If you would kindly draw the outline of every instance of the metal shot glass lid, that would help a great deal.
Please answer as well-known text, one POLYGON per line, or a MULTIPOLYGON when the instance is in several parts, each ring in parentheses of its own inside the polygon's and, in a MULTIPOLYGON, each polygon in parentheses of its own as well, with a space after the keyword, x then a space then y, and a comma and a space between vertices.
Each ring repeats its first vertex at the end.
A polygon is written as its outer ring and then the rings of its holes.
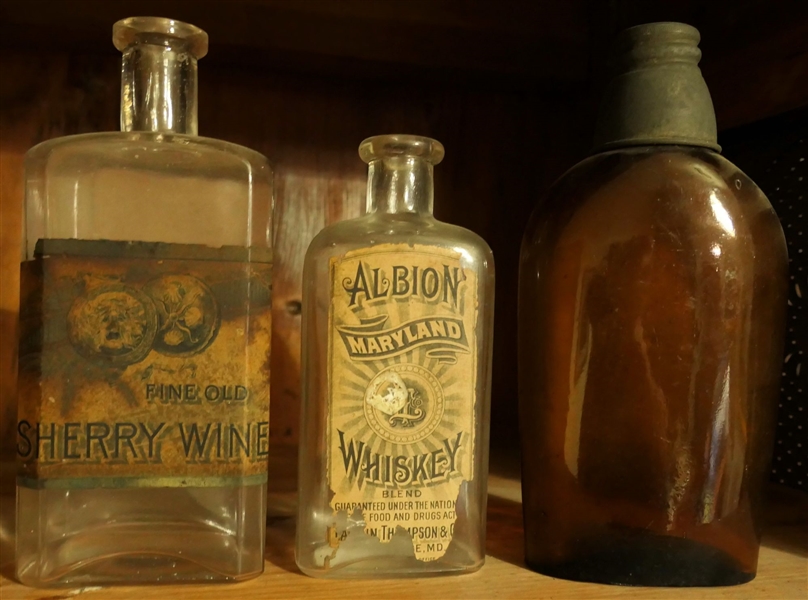
POLYGON ((709 91, 698 66, 701 55, 699 48, 700 34, 696 28, 682 23, 664 22, 637 26, 622 31, 615 40, 614 52, 616 72, 607 86, 599 109, 594 142, 594 152, 641 145, 683 145, 704 147, 719 151, 715 114, 709 91))

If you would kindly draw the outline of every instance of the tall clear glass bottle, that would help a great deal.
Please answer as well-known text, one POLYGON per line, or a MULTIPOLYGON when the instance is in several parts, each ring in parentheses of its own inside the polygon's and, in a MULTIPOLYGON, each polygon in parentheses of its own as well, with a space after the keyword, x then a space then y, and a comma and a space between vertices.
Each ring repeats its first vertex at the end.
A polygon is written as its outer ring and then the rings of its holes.
POLYGON ((435 140, 415 136, 389 135, 370 138, 360 145, 360 155, 369 165, 366 215, 327 227, 313 240, 305 259, 303 297, 303 394, 296 560, 303 573, 323 577, 384 577, 471 572, 484 563, 494 272, 492 253, 482 238, 467 230, 437 221, 433 216, 433 166, 443 158, 443 146, 435 140))
POLYGON ((197 136, 197 60, 207 52, 207 34, 192 25, 162 18, 130 18, 114 24, 113 41, 122 52, 121 132, 71 136, 42 143, 28 152, 20 314, 17 534, 17 575, 23 583, 39 586, 158 582, 237 580, 257 575, 263 570, 268 439, 272 174, 265 157, 244 147, 197 136))
POLYGON ((564 174, 535 211, 524 236, 521 257, 519 313, 520 416, 527 563, 534 569, 555 577, 620 584, 676 586, 732 585, 751 580, 755 574, 759 548, 761 497, 771 455, 785 324, 787 257, 782 229, 769 201, 752 180, 719 154, 712 101, 699 69, 698 31, 688 25, 660 22, 628 29, 618 38, 619 70, 607 89, 599 116, 595 153, 564 174))

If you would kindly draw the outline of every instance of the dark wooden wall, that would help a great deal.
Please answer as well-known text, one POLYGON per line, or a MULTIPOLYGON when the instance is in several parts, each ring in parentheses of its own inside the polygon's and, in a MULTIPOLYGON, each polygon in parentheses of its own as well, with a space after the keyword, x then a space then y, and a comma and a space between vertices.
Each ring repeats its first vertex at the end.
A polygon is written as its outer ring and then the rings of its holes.
MULTIPOLYGON (((585 151, 588 136, 575 114, 581 98, 535 91, 504 92, 484 85, 446 86, 434 81, 418 85, 341 78, 303 77, 208 65, 200 61, 200 133, 247 146, 267 155, 276 168, 276 267, 274 273, 271 433, 274 442, 296 444, 298 431, 300 328, 299 311, 302 259, 310 239, 326 224, 359 215, 365 198, 366 170, 356 151, 362 138, 384 132, 408 132, 434 136, 445 144, 448 156, 436 169, 436 211, 438 218, 473 229, 489 241, 496 255, 498 301, 494 405, 494 439, 512 443, 516 441, 515 338, 516 269, 521 229, 541 192, 585 151)), ((0 58, 3 86, 0 119, 0 195, 3 317, 0 363, 4 411, 1 437, 7 453, 13 445, 13 332, 16 321, 23 154, 32 145, 56 136, 118 129, 119 60, 117 56, 5 50, 0 58)))
POLYGON ((272 440, 291 447, 297 442, 299 402, 299 307, 302 258, 309 240, 326 224, 358 215, 365 197, 365 167, 355 151, 365 136, 396 131, 434 136, 446 145, 447 158, 436 170, 436 211, 438 218, 471 228, 488 239, 497 260, 497 302, 492 420, 492 447, 511 449, 516 447, 516 270, 520 237, 529 212, 550 182, 587 153, 609 38, 622 27, 655 20, 684 20, 702 30, 703 70, 712 92, 720 129, 744 124, 808 104, 808 3, 789 0, 663 0, 653 3, 636 0, 463 0, 29 0, 0 2, 0 417, 0 458, 10 459, 13 447, 15 347, 23 153, 34 144, 57 136, 118 129, 119 57, 109 42, 111 25, 116 19, 135 14, 161 14, 199 24, 211 35, 210 55, 200 62, 200 133, 254 148, 268 156, 276 167, 277 225, 272 362, 272 440))

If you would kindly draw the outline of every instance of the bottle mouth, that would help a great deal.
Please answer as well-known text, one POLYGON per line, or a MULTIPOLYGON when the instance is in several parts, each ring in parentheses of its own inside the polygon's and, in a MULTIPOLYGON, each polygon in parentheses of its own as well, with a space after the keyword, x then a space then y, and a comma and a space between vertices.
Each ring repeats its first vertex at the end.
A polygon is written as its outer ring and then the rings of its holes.
POLYGON ((612 64, 618 72, 624 72, 633 68, 654 67, 662 63, 689 63, 697 65, 701 57, 701 52, 698 46, 700 39, 699 31, 694 27, 683 23, 673 22, 658 22, 634 26, 624 30, 618 34, 612 49, 612 64))
POLYGON ((421 136, 401 134, 390 134, 370 137, 364 140, 359 147, 359 154, 362 160, 367 163, 384 158, 397 157, 415 157, 420 158, 433 165, 439 164, 445 155, 444 147, 440 142, 434 139, 421 136))
POLYGON ((198 60, 207 54, 208 48, 208 36, 206 32, 191 24, 171 19, 159 17, 130 17, 119 21, 113 25, 113 43, 118 50, 123 51, 135 43, 146 43, 162 45, 169 47, 178 46, 198 60))

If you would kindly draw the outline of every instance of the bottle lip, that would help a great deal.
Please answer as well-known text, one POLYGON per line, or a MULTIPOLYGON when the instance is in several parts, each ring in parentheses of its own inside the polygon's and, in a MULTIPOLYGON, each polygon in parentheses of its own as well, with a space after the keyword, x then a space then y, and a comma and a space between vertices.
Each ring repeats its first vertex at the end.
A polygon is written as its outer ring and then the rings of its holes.
POLYGON ((197 59, 203 58, 208 52, 208 36, 205 31, 191 24, 169 18, 141 16, 142 17, 130 17, 117 21, 113 26, 113 43, 118 50, 123 51, 141 38, 148 38, 150 43, 155 43, 155 39, 168 46, 173 42, 179 42, 186 47, 186 51, 197 59))
POLYGON ((685 23, 668 21, 666 22, 655 22, 636 25, 623 30, 617 35, 616 44, 620 50, 622 45, 630 47, 639 43, 669 41, 689 43, 697 46, 700 41, 700 33, 697 28, 685 23))
POLYGON ((444 146, 438 141, 428 137, 405 134, 387 134, 370 137, 361 142, 359 149, 359 154, 362 160, 367 163, 387 157, 416 157, 421 158, 433 165, 439 164, 445 156, 444 146))
POLYGON ((618 34, 613 45, 611 58, 612 70, 617 73, 624 73, 637 68, 654 68, 663 63, 688 63, 696 65, 700 62, 702 52, 699 48, 700 34, 696 28, 685 23, 673 22, 658 22, 634 26, 624 30, 618 34))

